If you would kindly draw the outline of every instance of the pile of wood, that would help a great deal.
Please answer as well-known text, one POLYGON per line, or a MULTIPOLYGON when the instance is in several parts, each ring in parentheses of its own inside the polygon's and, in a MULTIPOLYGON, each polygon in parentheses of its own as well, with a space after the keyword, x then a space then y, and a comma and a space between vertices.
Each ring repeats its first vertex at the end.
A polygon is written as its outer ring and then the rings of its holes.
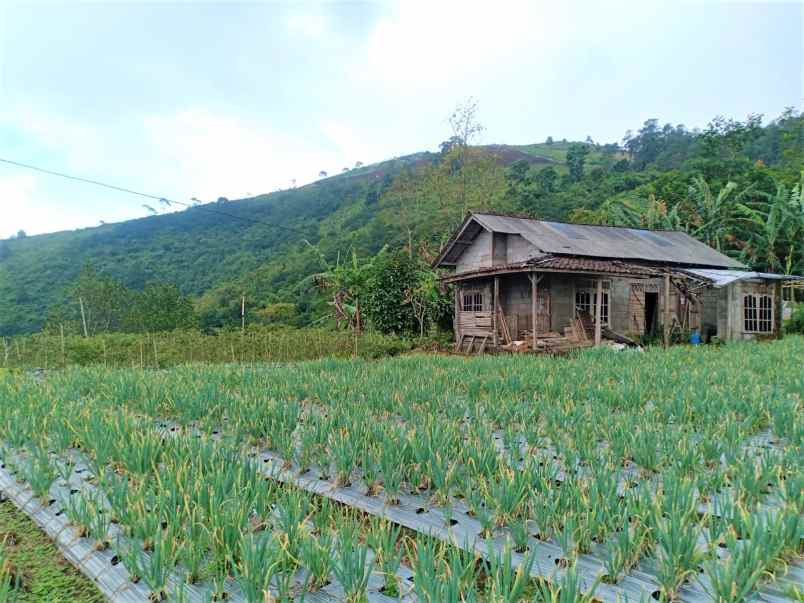
MULTIPOLYGON (((582 318, 575 318, 564 329, 563 334, 555 331, 538 332, 536 339, 536 351, 550 353, 565 353, 579 348, 592 346, 594 341, 593 327, 590 333, 589 327, 582 318)), ((532 330, 525 330, 523 339, 514 341, 502 346, 503 350, 514 352, 527 352, 533 350, 533 335, 532 330)))

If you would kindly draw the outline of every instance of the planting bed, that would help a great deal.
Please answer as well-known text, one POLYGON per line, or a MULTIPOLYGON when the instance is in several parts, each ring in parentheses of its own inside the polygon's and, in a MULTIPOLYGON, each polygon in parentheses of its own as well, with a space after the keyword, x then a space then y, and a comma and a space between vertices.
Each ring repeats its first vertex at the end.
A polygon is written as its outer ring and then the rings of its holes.
POLYGON ((30 485, 30 499, 62 506, 73 529, 94 539, 96 552, 112 556, 143 593, 191 600, 222 597, 262 602, 266 589, 278 598, 314 600, 379 600, 461 601, 575 600, 582 594, 605 601, 650 599, 790 601, 802 597, 802 552, 804 339, 791 337, 779 342, 634 353, 592 350, 572 359, 411 357, 377 362, 331 360, 280 367, 188 367, 162 371, 81 369, 48 374, 42 378, 6 376, 0 383, 0 428, 7 474, 0 487, 21 489, 18 479, 30 485))

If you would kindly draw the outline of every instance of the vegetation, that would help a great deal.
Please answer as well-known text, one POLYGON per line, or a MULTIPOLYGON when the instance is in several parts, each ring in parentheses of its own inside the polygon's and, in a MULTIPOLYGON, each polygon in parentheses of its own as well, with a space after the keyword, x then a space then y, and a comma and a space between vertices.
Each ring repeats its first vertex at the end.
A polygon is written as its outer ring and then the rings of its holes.
POLYGON ((404 585, 396 574, 402 562, 414 573, 413 586, 420 600, 559 601, 589 598, 588 588, 611 595, 644 582, 629 582, 636 567, 661 601, 675 599, 697 587, 719 600, 740 600, 786 573, 787 564, 801 553, 802 473, 800 458, 803 430, 801 407, 803 338, 792 336, 780 341, 638 352, 587 351, 570 361, 548 357, 462 358, 417 355, 376 362, 330 359, 287 366, 189 366, 163 370, 82 368, 48 372, 39 377, 10 373, 0 378, 0 437, 5 465, 42 493, 49 481, 58 485, 80 465, 87 487, 72 493, 67 515, 97 541, 108 538, 110 520, 123 531, 110 544, 128 569, 147 584, 156 599, 168 590, 169 576, 206 585, 221 597, 232 575, 249 602, 338 582, 350 601, 363 601, 373 576, 383 577, 389 592, 404 585), (382 517, 399 504, 402 495, 422 502, 416 513, 471 532, 476 545, 465 551, 329 502, 347 484, 372 501, 359 508, 382 517), (534 560, 547 551, 561 554, 548 568, 534 560), (306 482, 316 494, 299 489, 306 482))
POLYGON ((62 603, 99 603, 105 599, 92 583, 67 562, 56 547, 38 527, 22 512, 15 508, 11 501, 0 502, 0 600, 21 603, 35 602, 62 603))
POLYGON ((60 368, 76 365, 99 365, 110 368, 119 367, 162 368, 190 363, 237 363, 282 362, 316 359, 324 357, 343 358, 353 357, 372 358, 392 356, 412 349, 412 341, 371 331, 357 335, 351 332, 320 328, 265 327, 251 326, 244 331, 229 329, 207 335, 195 330, 180 330, 148 334, 106 333, 88 337, 43 333, 0 340, 0 368, 60 368))
MULTIPOLYGON (((638 131, 627 134, 622 144, 556 141, 520 146, 476 146, 477 106, 469 102, 451 117, 452 135, 436 153, 421 153, 370 166, 363 166, 307 186, 238 201, 219 200, 182 211, 76 231, 0 241, 0 335, 31 333, 47 323, 80 325, 80 270, 89 263, 98 275, 154 301, 164 294, 183 308, 183 298, 192 299, 199 326, 207 330, 240 324, 242 298, 246 298, 247 317, 305 327, 333 318, 332 291, 323 291, 310 275, 326 273, 340 259, 355 256, 361 264, 387 246, 390 251, 402 249, 422 263, 430 261, 468 209, 509 211, 543 218, 659 228, 681 228, 758 269, 797 273, 804 272, 804 237, 801 174, 804 163, 804 117, 792 109, 764 125, 758 115, 739 122, 716 118, 703 132, 648 120, 638 131)), ((162 302, 135 304, 131 293, 124 306, 140 305, 142 311, 107 323, 120 330, 152 332, 181 322, 188 314, 174 314, 167 323, 157 316, 162 302)), ((389 328, 419 331, 421 324, 409 316, 389 328)), ((99 328, 112 319, 95 312, 99 328)))

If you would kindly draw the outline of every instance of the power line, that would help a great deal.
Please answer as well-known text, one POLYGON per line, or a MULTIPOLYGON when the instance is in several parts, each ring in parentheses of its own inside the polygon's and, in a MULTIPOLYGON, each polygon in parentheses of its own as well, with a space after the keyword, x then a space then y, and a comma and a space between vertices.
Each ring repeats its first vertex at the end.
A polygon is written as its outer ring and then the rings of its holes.
MULTIPOLYGON (((0 162, 67 179, 94 185, 147 198, 156 200, 169 206, 174 204, 231 218, 267 226, 307 236, 305 232, 298 229, 267 221, 241 216, 200 205, 195 205, 150 194, 96 180, 85 178, 43 168, 33 165, 4 158, 0 158, 0 162)), ((149 205, 145 207, 152 209, 149 205)))

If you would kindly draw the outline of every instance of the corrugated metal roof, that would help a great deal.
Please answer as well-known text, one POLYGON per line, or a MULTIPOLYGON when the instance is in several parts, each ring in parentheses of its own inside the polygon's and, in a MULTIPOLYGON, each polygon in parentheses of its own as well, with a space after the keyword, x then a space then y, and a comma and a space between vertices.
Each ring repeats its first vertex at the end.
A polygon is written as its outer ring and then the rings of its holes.
POLYGON ((783 275, 771 273, 730 270, 704 269, 686 269, 685 272, 704 278, 712 282, 712 286, 716 288, 721 288, 734 282, 749 279, 782 280, 795 281, 804 280, 804 277, 791 275, 783 275))
POLYGON ((519 234, 543 253, 644 261, 702 266, 744 268, 741 263, 715 250, 685 233, 674 231, 654 231, 620 227, 570 224, 475 212, 471 217, 489 231, 510 234, 519 234))

